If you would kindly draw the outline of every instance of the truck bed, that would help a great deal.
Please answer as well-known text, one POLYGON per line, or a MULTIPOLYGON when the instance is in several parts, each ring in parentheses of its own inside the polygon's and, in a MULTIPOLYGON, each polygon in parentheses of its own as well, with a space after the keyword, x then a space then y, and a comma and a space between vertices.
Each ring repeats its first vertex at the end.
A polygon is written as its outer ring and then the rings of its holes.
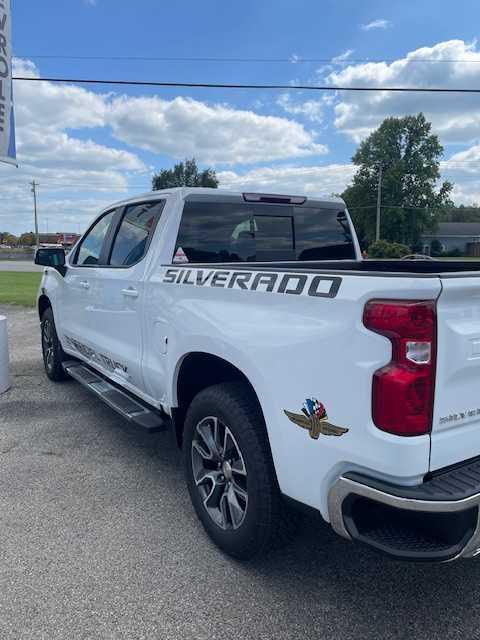
POLYGON ((275 269, 300 271, 305 270, 310 271, 349 272, 360 275, 383 275, 408 274, 428 277, 449 274, 462 274, 477 275, 480 271, 480 260, 368 260, 306 261, 274 262, 247 262, 217 263, 181 265, 184 269, 190 266, 198 268, 216 268, 227 267, 238 269, 270 270, 275 269))

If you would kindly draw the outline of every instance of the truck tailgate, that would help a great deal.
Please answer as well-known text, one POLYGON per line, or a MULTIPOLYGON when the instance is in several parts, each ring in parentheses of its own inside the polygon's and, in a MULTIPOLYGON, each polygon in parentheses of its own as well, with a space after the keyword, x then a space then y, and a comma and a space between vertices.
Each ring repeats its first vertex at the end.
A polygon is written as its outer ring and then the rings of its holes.
POLYGON ((480 276, 443 275, 441 279, 442 289, 437 305, 438 330, 437 363, 434 410, 431 443, 430 469, 435 470, 480 455, 480 276))

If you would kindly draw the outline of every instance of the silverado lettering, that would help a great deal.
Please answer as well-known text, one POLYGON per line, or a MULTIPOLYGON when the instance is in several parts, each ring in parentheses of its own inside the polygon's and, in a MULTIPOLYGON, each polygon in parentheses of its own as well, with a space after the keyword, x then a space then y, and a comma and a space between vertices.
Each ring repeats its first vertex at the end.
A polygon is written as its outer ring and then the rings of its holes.
POLYGON ((163 278, 164 283, 214 287, 297 295, 306 295, 314 297, 334 298, 338 292, 342 279, 335 276, 328 277, 322 275, 286 273, 278 272, 218 270, 214 269, 210 270, 191 268, 173 268, 166 271, 163 278))

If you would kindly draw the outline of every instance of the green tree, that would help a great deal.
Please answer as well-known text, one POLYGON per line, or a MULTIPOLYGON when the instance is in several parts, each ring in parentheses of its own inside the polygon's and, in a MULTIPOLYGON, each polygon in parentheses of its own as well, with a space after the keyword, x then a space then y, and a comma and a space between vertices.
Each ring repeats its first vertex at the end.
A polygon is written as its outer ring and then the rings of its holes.
POLYGON ((434 230, 443 207, 453 205, 448 196, 454 186, 445 180, 440 186, 436 185, 440 177, 439 164, 444 150, 437 136, 431 133, 431 125, 421 112, 417 115, 398 118, 386 118, 380 126, 361 143, 351 161, 359 167, 351 184, 342 195, 346 202, 353 219, 362 246, 367 246, 375 240, 376 202, 380 164, 383 169, 381 223, 380 237, 385 240, 414 246, 425 231, 434 230))
POLYGON ((173 169, 164 169, 152 177, 152 188, 155 190, 185 186, 190 187, 210 187, 217 188, 219 184, 215 170, 209 168, 199 172, 196 162, 194 158, 176 164, 173 169))
POLYGON ((36 240, 35 235, 33 232, 27 232, 20 235, 19 240, 19 244, 23 246, 33 246, 36 244, 36 240))
POLYGON ((12 246, 16 245, 18 241, 17 237, 12 234, 8 232, 0 232, 0 244, 4 244, 7 245, 12 246))

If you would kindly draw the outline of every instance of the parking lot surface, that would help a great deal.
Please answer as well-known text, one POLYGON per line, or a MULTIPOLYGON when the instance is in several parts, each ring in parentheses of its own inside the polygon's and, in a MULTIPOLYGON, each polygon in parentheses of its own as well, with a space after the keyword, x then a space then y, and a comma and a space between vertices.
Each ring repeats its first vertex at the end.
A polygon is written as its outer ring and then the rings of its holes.
POLYGON ((477 638, 480 619, 480 560, 435 566, 394 563, 337 537, 314 517, 305 520, 295 544, 244 565, 225 557, 210 543, 194 515, 183 480, 180 457, 170 433, 146 435, 130 427, 75 382, 54 384, 44 376, 39 345, 38 319, 34 310, 0 306, 9 323, 12 389, 0 397, 0 639, 154 639, 296 639, 477 638))
POLYGON ((0 271, 30 272, 41 272, 44 268, 44 267, 34 264, 33 261, 13 260, 0 260, 0 271))

